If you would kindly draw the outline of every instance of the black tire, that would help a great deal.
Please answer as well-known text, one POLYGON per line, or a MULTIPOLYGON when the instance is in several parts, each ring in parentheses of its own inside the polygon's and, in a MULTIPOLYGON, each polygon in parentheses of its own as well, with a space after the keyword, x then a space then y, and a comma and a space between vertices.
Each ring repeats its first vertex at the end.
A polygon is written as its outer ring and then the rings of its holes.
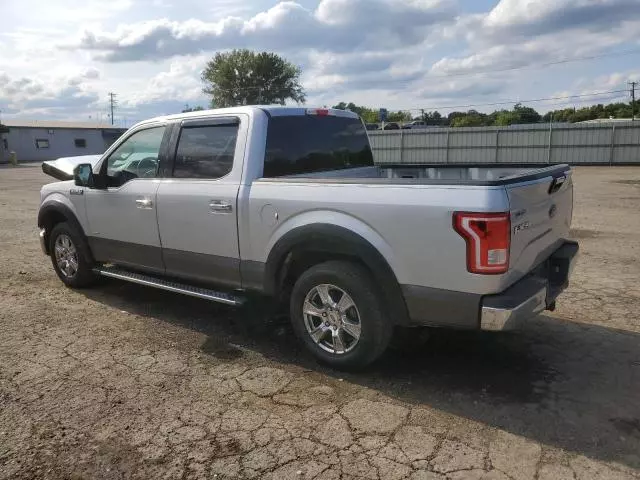
POLYGON ((83 288, 88 287, 96 283, 98 277, 92 270, 94 266, 94 262, 88 244, 82 234, 70 224, 66 222, 56 224, 49 236, 49 247, 50 255, 54 269, 62 282, 69 287, 74 288, 83 288), (69 239, 76 253, 77 269, 72 275, 64 272, 58 264, 58 260, 56 254, 56 241, 63 236, 65 237, 61 240, 69 239))
MULTIPOLYGON (((387 315, 382 299, 382 295, 366 269, 354 263, 342 261, 330 261, 312 267, 303 273, 295 283, 290 300, 290 315, 294 331, 298 337, 318 360, 338 369, 356 369, 364 367, 376 360, 386 349, 392 336, 393 326, 387 315), (318 286, 325 284, 336 286, 351 297, 359 315, 360 335, 354 346, 342 353, 329 352, 313 340, 305 324, 304 305, 306 297, 318 286)), ((321 324, 320 317, 316 317, 321 324)))

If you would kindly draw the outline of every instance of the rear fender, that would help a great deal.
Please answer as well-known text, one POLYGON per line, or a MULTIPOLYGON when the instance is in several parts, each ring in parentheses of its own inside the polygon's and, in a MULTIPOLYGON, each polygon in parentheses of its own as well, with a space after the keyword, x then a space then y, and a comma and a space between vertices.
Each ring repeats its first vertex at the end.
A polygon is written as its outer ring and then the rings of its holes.
POLYGON ((264 292, 278 296, 283 286, 283 280, 287 276, 288 258, 296 252, 319 252, 327 254, 327 258, 352 258, 358 261, 370 271, 385 300, 394 323, 405 324, 408 320, 406 305, 398 282, 394 272, 395 259, 389 245, 369 226, 359 220, 337 212, 313 212, 290 219, 278 229, 269 244, 269 253, 266 260, 264 280, 264 292))

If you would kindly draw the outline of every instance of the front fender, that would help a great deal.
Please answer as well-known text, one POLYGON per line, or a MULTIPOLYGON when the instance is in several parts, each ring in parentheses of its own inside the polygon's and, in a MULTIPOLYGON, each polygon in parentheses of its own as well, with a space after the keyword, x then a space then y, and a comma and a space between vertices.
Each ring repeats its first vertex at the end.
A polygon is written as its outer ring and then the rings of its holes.
POLYGON ((45 196, 38 212, 37 222, 38 227, 45 230, 44 235, 45 245, 48 254, 49 234, 54 226, 60 222, 67 222, 72 224, 86 239, 85 230, 80 220, 80 216, 75 205, 69 199, 59 192, 54 192, 45 196))

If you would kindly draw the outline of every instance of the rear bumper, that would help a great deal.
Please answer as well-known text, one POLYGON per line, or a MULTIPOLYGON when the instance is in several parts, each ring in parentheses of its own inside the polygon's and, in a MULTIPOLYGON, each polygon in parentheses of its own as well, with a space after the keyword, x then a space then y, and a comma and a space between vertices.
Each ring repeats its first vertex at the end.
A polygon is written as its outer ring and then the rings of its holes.
POLYGON ((579 249, 577 242, 566 242, 532 273, 518 282, 501 294, 484 296, 481 303, 480 322, 480 328, 484 330, 506 330, 514 327, 519 321, 528 319, 549 308, 554 308, 556 299, 568 286, 570 277, 576 262, 579 249))
POLYGON ((533 271, 503 292, 490 295, 482 295, 457 292, 407 285, 401 286, 408 310, 411 324, 468 329, 479 329, 496 331, 512 329, 521 321, 532 317, 547 309, 553 309, 557 297, 567 288, 571 274, 577 258, 579 248, 577 242, 566 242, 533 271))
POLYGON ((546 282, 535 278, 531 278, 517 284, 504 293, 485 297, 482 301, 480 317, 480 329, 485 330, 499 331, 511 328, 518 322, 532 317, 544 311, 547 307, 547 298, 548 290, 546 282))

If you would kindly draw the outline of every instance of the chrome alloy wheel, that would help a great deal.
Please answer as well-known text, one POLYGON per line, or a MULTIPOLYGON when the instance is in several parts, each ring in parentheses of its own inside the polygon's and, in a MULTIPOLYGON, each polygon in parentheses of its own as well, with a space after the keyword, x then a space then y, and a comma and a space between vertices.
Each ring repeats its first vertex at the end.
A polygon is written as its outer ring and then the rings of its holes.
POLYGON ((54 252, 55 258, 58 268, 65 277, 72 278, 78 272, 78 257, 76 248, 69 236, 65 234, 61 234, 55 239, 54 252))
POLYGON ((336 354, 344 354, 352 350, 358 343, 361 333, 361 320, 359 312, 351 296, 339 287, 329 284, 320 284, 311 289, 306 296, 303 305, 303 314, 306 330, 314 342, 325 351, 336 354))

